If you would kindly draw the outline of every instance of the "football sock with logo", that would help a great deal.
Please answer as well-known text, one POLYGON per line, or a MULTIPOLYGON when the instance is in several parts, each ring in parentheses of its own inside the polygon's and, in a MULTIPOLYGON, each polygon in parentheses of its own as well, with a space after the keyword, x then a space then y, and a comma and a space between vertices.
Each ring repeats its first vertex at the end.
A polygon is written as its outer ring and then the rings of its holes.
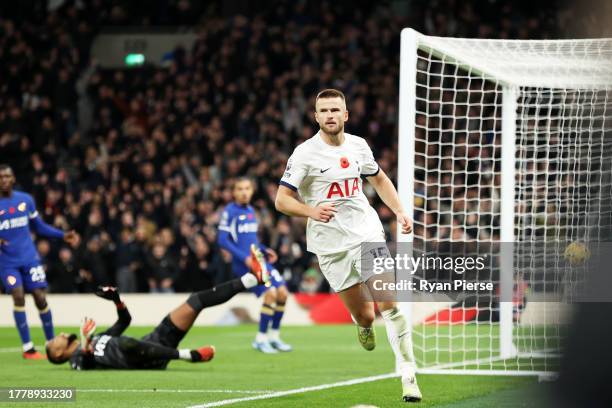
POLYGON ((265 334, 266 333, 275 313, 274 308, 270 305, 264 303, 261 309, 259 327, 259 333, 265 334))
POLYGON ((15 323, 21 339, 23 346, 23 350, 27 351, 33 348, 33 343, 31 342, 30 333, 25 310, 25 306, 15 306, 13 312, 15 323))
POLYGON ((43 309, 39 310, 39 314, 46 340, 49 341, 55 337, 52 316, 52 314, 48 306, 43 309))
POLYGON ((402 365, 409 364, 414 364, 410 327, 404 314, 396 307, 391 309, 382 311, 381 314, 385 323, 388 339, 396 357, 396 361, 402 365))

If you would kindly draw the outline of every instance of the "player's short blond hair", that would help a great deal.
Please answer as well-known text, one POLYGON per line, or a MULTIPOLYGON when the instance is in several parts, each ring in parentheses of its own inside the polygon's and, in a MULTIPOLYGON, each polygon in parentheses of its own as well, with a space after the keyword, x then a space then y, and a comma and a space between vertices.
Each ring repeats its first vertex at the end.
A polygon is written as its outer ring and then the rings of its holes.
POLYGON ((340 98, 345 102, 346 100, 345 95, 340 91, 336 89, 330 88, 329 89, 325 89, 318 93, 316 97, 315 104, 315 106, 319 99, 330 98, 340 98))

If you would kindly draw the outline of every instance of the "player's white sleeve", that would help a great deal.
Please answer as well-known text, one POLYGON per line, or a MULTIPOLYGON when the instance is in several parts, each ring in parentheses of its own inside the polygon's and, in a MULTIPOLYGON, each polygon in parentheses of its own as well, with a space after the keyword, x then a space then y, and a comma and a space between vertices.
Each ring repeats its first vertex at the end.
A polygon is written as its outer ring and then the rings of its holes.
POLYGON ((365 177, 374 176, 378 173, 380 169, 379 166, 375 160, 371 149, 365 140, 363 140, 362 161, 361 169, 360 174, 365 177))
POLYGON ((281 179, 280 184, 289 188, 297 192, 297 190, 306 176, 308 172, 306 163, 302 159, 300 152, 296 149, 288 160, 286 168, 283 176, 281 179))

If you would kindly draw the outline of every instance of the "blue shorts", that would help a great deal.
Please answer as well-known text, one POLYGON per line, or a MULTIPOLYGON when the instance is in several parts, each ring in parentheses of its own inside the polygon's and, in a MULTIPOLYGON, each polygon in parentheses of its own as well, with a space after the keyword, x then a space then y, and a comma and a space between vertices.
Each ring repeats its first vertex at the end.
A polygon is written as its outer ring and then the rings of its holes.
POLYGON ((35 289, 48 287, 44 268, 38 260, 24 265, 15 267, 9 266, 0 267, 0 278, 7 293, 11 293, 13 289, 23 286, 26 292, 31 292, 35 289))
MULTIPOLYGON (((285 285, 285 281, 276 268, 272 264, 266 263, 267 267, 270 273, 271 286, 267 287, 264 285, 259 285, 249 289, 252 292, 258 297, 259 297, 264 293, 271 287, 272 287, 277 288, 285 285)), ((233 265, 233 271, 234 275, 240 277, 249 272, 246 266, 241 266, 233 265)))

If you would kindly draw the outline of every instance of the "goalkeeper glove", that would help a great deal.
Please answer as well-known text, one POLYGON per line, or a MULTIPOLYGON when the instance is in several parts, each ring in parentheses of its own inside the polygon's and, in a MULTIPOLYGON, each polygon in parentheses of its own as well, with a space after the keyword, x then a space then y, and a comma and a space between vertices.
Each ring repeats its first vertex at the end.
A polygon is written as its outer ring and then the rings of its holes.
POLYGON ((85 317, 82 322, 80 329, 81 345, 82 350, 86 351, 89 350, 90 344, 95 332, 96 324, 94 320, 90 318, 85 317))
POLYGON ((110 300, 117 304, 121 303, 120 297, 116 287, 108 286, 99 286, 95 293, 97 296, 105 299, 110 300))

